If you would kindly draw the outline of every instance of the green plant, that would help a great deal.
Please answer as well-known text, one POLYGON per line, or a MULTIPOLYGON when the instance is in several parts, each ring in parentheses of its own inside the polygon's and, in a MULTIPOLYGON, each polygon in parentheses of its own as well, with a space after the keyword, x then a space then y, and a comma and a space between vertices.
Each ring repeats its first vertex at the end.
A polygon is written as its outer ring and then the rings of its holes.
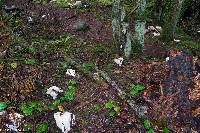
POLYGON ((76 86, 77 82, 74 80, 70 81, 69 83, 65 83, 68 85, 68 88, 66 92, 64 92, 64 94, 60 99, 62 102, 63 100, 72 101, 74 99, 74 95, 76 90, 76 86))
POLYGON ((61 102, 61 100, 59 99, 57 99, 53 101, 50 107, 51 110, 53 110, 57 109, 57 107, 61 102))
POLYGON ((100 105, 101 104, 97 103, 93 105, 93 109, 96 111, 100 109, 100 105))
POLYGON ((130 92, 129 91, 130 96, 135 96, 139 94, 139 90, 140 91, 144 90, 144 86, 137 84, 139 85, 132 84, 134 83, 129 83, 129 84, 131 87, 132 88, 130 92))
POLYGON ((64 93, 64 96, 67 101, 72 101, 74 98, 74 92, 72 91, 68 91, 64 93))
POLYGON ((37 61, 36 60, 31 58, 28 58, 24 60, 24 63, 29 65, 33 65, 37 63, 37 61))
POLYGON ((111 99, 109 99, 105 105, 106 110, 107 109, 110 109, 111 110, 108 115, 111 117, 115 116, 115 115, 120 113, 120 108, 116 102, 111 99))
POLYGON ((38 103, 34 101, 29 101, 27 105, 25 103, 21 103, 20 102, 19 107, 26 116, 31 115, 33 111, 40 111, 40 112, 44 110, 42 107, 38 106, 38 103))
POLYGON ((151 128, 145 133, 155 133, 153 129, 151 128))
POLYGON ((37 124, 36 127, 36 133, 41 133, 45 132, 48 128, 48 126, 49 125, 45 124, 41 123, 43 124, 37 124))
POLYGON ((94 67, 94 64, 90 63, 84 63, 83 62, 82 67, 94 67))
POLYGON ((19 107, 25 115, 31 115, 33 111, 34 110, 30 107, 27 107, 24 103, 20 103, 19 106, 19 107))
POLYGON ((145 133, 154 133, 154 131, 151 127, 151 123, 147 118, 146 120, 144 120, 143 124, 145 129, 148 131, 145 133))
POLYGON ((151 125, 151 122, 150 121, 146 119, 143 124, 144 124, 145 129, 150 129, 151 125))
POLYGON ((0 101, 0 110, 2 110, 6 108, 7 106, 5 102, 0 101))
POLYGON ((163 128, 162 131, 162 133, 170 133, 168 128, 163 128))

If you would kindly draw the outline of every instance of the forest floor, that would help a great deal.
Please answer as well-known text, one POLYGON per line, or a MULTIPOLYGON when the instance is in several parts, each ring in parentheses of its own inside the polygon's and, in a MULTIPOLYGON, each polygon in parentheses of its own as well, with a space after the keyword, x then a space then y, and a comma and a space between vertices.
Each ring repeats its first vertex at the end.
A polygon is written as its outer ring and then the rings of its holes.
MULTIPOLYGON (((29 3, 23 0, 8 0, 6 6, 16 5, 17 11, 7 12, 1 9, 0 23, 1 27, 0 36, 1 47, 0 52, 1 57, 0 68, 0 101, 4 101, 7 105, 6 109, 7 114, 14 113, 19 113, 24 115, 22 127, 33 132, 41 132, 35 127, 39 124, 47 124, 49 128, 44 132, 53 133, 58 133, 62 131, 57 127, 53 114, 58 111, 67 111, 73 113, 76 117, 75 123, 70 132, 85 132, 98 133, 96 132, 117 133, 135 133, 139 132, 144 133, 146 130, 141 119, 127 101, 133 100, 139 105, 146 108, 145 116, 151 123, 151 127, 156 132, 162 132, 163 128, 168 128, 180 133, 184 127, 180 124, 175 124, 169 127, 164 121, 168 118, 162 115, 164 106, 158 103, 163 103, 163 82, 167 77, 169 67, 166 60, 170 48, 184 48, 189 50, 193 55, 194 71, 195 73, 188 97, 197 102, 191 104, 192 108, 193 116, 197 116, 200 112, 200 77, 198 64, 200 64, 200 60, 198 55, 200 52, 199 47, 200 43, 196 41, 181 30, 177 28, 175 37, 182 42, 174 42, 167 47, 157 38, 150 34, 145 34, 145 55, 133 57, 129 59, 124 59, 122 66, 117 65, 113 60, 120 57, 112 52, 112 46, 111 7, 96 6, 83 9, 66 9, 45 5, 29 3), (56 86, 60 88, 65 92, 69 91, 69 86, 75 86, 75 92, 72 99, 67 99, 62 102, 53 100, 52 97, 46 94, 47 89, 52 86, 56 86), (112 85, 99 75, 95 66, 99 69, 107 73, 112 80, 117 84, 120 89, 126 93, 124 100, 118 95, 118 91, 112 85), (84 20, 91 28, 87 31, 76 31, 73 26, 78 20, 84 20), (129 93, 134 89, 133 84, 145 88, 134 96, 129 93), (76 69, 76 74, 75 78, 66 74, 67 69, 76 69), (22 103, 26 105, 27 109, 20 107, 22 103), (31 107, 30 103, 37 103, 37 106, 31 107), (112 101, 110 108, 105 106, 109 104, 109 101, 112 101), (76 61, 75 65, 70 63, 76 61)), ((0 116, 0 129, 5 128, 5 124, 10 121, 8 117, 0 116)), ((57 98, 62 98, 64 93, 60 93, 57 98)))

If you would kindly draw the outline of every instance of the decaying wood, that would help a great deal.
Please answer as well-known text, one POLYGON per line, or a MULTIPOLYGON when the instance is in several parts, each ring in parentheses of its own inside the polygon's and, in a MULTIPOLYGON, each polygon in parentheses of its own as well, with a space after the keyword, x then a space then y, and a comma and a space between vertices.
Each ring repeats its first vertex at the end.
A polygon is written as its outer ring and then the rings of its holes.
POLYGON ((189 132, 191 132, 191 128, 194 127, 194 123, 191 113, 192 115, 191 108, 191 104, 189 98, 189 89, 192 83, 192 78, 193 80, 194 75, 192 67, 193 66, 192 61, 192 59, 189 54, 186 50, 172 49, 169 52, 169 59, 168 63, 169 69, 168 75, 166 79, 163 83, 164 91, 164 96, 168 99, 164 102, 167 104, 164 105, 167 111, 166 111, 165 115, 167 115, 168 123, 168 124, 171 129, 172 130, 176 132, 176 131, 173 126, 176 123, 178 127, 179 126, 184 128, 183 131, 184 133, 189 132), (171 103, 173 104, 168 104, 171 103))

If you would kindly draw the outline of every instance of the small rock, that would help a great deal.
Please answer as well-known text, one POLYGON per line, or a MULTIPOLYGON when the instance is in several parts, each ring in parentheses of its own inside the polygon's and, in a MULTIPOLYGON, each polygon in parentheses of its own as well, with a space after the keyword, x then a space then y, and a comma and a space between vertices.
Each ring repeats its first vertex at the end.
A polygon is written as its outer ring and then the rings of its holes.
POLYGON ((90 28, 88 24, 83 20, 78 20, 73 26, 73 28, 77 31, 85 31, 85 32, 89 30, 90 28))
POLYGON ((11 6, 4 5, 3 8, 5 11, 12 11, 17 9, 15 5, 11 5, 11 6))
POLYGON ((82 6, 82 2, 80 1, 76 1, 73 5, 73 7, 78 8, 80 8, 82 6))

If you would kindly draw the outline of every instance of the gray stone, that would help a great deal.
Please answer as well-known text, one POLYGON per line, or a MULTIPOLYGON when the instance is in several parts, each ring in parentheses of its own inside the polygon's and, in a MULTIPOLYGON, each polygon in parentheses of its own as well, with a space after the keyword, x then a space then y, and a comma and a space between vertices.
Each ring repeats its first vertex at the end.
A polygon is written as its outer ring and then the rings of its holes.
POLYGON ((89 30, 90 28, 88 24, 83 20, 79 20, 76 22, 75 23, 73 26, 73 28, 77 31, 84 31, 85 32, 89 30))

